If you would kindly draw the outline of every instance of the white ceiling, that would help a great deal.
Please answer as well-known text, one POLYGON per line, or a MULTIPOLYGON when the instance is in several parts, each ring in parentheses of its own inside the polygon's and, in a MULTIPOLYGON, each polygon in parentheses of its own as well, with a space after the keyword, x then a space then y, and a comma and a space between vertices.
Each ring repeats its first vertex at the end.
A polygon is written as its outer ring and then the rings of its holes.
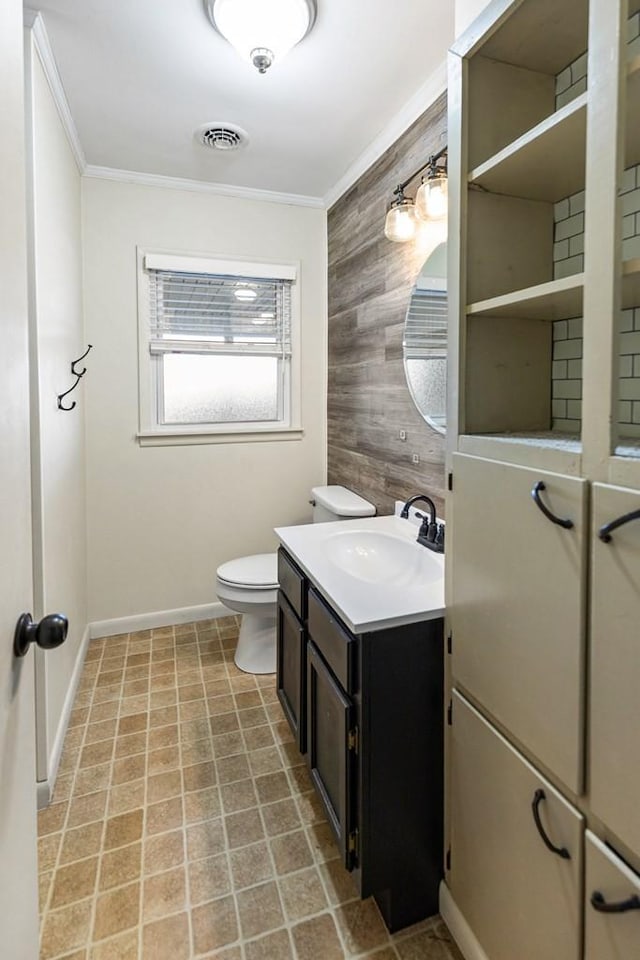
POLYGON ((286 59, 263 76, 246 64, 212 27, 200 0, 39 0, 44 21, 78 135, 89 165, 314 197, 325 197, 348 169, 440 67, 453 37, 454 4, 435 0, 318 0, 318 17, 314 29, 286 59), (195 130, 208 121, 227 121, 242 126, 251 140, 241 151, 226 153, 203 148, 194 139, 195 130))

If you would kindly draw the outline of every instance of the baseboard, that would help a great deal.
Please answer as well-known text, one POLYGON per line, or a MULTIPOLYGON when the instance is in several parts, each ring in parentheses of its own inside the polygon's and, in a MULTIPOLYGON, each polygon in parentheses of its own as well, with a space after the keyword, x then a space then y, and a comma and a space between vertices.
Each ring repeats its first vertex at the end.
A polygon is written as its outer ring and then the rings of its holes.
POLYGON ((48 763, 48 776, 46 780, 37 782, 37 804, 39 810, 48 805, 53 795, 66 734, 71 713, 73 709, 78 686, 80 679, 88 646, 91 636, 90 625, 86 625, 79 647, 53 744, 48 763))
POLYGON ((440 912, 459 949, 466 960, 489 960, 458 907, 453 898, 449 889, 443 880, 439 890, 439 904, 440 912))
POLYGON ((177 624, 209 619, 216 619, 221 617, 234 615, 233 611, 218 602, 214 603, 154 612, 109 620, 91 622, 90 627, 91 639, 95 639, 177 624))

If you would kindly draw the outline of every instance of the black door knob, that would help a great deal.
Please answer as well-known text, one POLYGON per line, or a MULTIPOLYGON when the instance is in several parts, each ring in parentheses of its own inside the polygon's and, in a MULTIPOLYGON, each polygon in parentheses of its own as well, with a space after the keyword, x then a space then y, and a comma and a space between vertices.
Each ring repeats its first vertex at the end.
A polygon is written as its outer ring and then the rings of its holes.
POLYGON ((53 649, 62 644, 66 638, 68 631, 68 620, 63 614, 53 614, 46 616, 38 623, 34 622, 30 613, 23 613, 18 620, 14 636, 14 653, 16 657, 24 657, 28 650, 31 643, 35 642, 43 649, 53 649))

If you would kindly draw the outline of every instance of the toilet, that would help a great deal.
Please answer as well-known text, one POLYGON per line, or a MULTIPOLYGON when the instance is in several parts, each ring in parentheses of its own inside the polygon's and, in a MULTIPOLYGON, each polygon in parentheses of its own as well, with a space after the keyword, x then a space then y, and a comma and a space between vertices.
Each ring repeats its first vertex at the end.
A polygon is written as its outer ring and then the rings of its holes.
MULTIPOLYGON (((236 664, 242 671, 253 674, 267 674, 276 672, 276 628, 278 581, 277 576, 277 553, 248 556, 226 562, 218 568, 216 576, 216 590, 218 598, 225 606, 242 615, 240 632, 234 658, 236 664)), ((328 485, 312 488, 313 522, 327 522, 375 515, 375 506, 341 485, 328 485)))

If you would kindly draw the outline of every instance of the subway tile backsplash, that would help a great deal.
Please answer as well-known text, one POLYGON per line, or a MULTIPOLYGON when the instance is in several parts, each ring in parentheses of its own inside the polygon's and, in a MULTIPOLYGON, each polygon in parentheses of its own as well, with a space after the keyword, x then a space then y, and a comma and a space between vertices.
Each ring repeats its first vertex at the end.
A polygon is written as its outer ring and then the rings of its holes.
MULTIPOLYGON (((555 431, 576 435, 580 433, 582 410, 582 358, 583 352, 582 317, 553 322, 552 381, 552 426, 555 431)), ((640 306, 621 312, 619 342, 618 428, 622 437, 640 437, 640 306)), ((583 190, 554 204, 553 279, 560 279, 584 272, 585 191, 583 190)), ((624 259, 640 258, 640 164, 624 171, 620 191, 622 210, 622 253, 624 259)), ((588 55, 586 51, 569 64, 555 77, 555 110, 561 109, 588 89, 588 55)), ((640 55, 640 11, 627 20, 627 57, 629 61, 640 55)))
MULTIPOLYGON (((555 109, 557 110, 569 103, 587 90, 587 61, 588 55, 586 51, 578 57, 556 76, 555 91, 555 109)), ((636 13, 627 20, 627 59, 631 60, 640 53, 640 13, 636 13)))
MULTIPOLYGON (((553 327, 552 379, 552 429, 566 433, 579 433, 581 426, 582 376, 582 317, 554 322, 553 327)), ((618 424, 621 436, 640 437, 640 307, 621 311, 619 346, 619 393, 618 424)), ((556 203, 554 209, 554 236, 553 255, 555 280, 584 271, 584 190, 574 195, 556 203)), ((640 165, 625 170, 621 186, 623 247, 623 259, 640 258, 640 165)), ((640 21, 640 13, 631 20, 640 21)))
POLYGON ((587 53, 585 52, 562 71, 556 78, 555 104, 556 110, 561 108, 587 90, 587 53))
POLYGON ((567 433, 579 433, 581 425, 582 375, 582 352, 583 348, 582 327, 582 318, 573 318, 569 320, 556 321, 553 325, 552 384, 552 429, 567 433))

